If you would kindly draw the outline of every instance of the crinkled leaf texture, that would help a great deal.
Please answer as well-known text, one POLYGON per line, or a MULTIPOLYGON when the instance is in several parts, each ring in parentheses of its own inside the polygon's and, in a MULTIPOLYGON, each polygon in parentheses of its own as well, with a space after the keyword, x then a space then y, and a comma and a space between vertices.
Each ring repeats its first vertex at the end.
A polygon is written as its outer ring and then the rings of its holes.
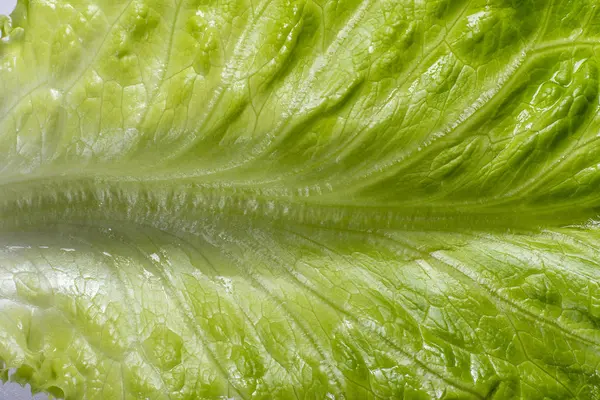
POLYGON ((4 380, 14 368, 12 378, 65 399, 539 399, 600 399, 600 227, 595 223, 600 207, 600 124, 598 92, 600 9, 595 0, 127 0, 21 0, 12 16, 0 18, 0 356, 4 380))

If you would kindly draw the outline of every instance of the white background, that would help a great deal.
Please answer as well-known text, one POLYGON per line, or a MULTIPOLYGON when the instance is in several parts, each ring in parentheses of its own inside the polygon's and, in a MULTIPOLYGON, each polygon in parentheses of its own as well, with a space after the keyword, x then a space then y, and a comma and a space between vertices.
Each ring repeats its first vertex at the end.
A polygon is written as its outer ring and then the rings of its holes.
POLYGON ((0 14, 2 14, 7 15, 11 13, 14 8, 16 4, 17 0, 0 0, 0 14))

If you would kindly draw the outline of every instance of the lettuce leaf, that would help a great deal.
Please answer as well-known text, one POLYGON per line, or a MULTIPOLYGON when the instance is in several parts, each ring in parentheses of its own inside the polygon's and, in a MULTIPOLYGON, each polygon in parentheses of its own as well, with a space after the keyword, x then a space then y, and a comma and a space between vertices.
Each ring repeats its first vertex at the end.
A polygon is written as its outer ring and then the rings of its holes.
POLYGON ((33 389, 68 399, 388 399, 600 399, 600 233, 600 163, 598 73, 600 34, 600 8, 591 0, 441 0, 437 1, 179 0, 20 0, 11 17, 0 17, 0 337, 1 378, 31 384, 33 389))

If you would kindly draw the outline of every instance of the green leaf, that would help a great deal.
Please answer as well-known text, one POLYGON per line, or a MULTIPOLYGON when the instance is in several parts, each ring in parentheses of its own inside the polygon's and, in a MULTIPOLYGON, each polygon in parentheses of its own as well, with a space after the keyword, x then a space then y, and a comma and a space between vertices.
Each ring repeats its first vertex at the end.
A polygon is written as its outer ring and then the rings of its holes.
POLYGON ((21 0, 11 17, 0 17, 0 357, 0 378, 30 383, 33 389, 68 399, 376 399, 595 399, 600 397, 600 233, 597 220, 600 203, 599 78, 600 10, 592 0, 475 0, 409 1, 207 0, 21 0))

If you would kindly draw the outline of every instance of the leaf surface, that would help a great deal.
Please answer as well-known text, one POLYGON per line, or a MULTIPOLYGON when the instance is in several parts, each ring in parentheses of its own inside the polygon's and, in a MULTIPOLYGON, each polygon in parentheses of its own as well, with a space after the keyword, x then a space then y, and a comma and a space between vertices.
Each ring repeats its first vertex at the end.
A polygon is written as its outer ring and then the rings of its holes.
POLYGON ((162 0, 21 0, 11 17, 0 17, 0 355, 4 381, 15 367, 14 379, 66 399, 326 398, 347 399, 595 399, 600 397, 600 344, 599 229, 598 54, 600 11, 593 1, 446 1, 348 0, 332 1, 162 0))

